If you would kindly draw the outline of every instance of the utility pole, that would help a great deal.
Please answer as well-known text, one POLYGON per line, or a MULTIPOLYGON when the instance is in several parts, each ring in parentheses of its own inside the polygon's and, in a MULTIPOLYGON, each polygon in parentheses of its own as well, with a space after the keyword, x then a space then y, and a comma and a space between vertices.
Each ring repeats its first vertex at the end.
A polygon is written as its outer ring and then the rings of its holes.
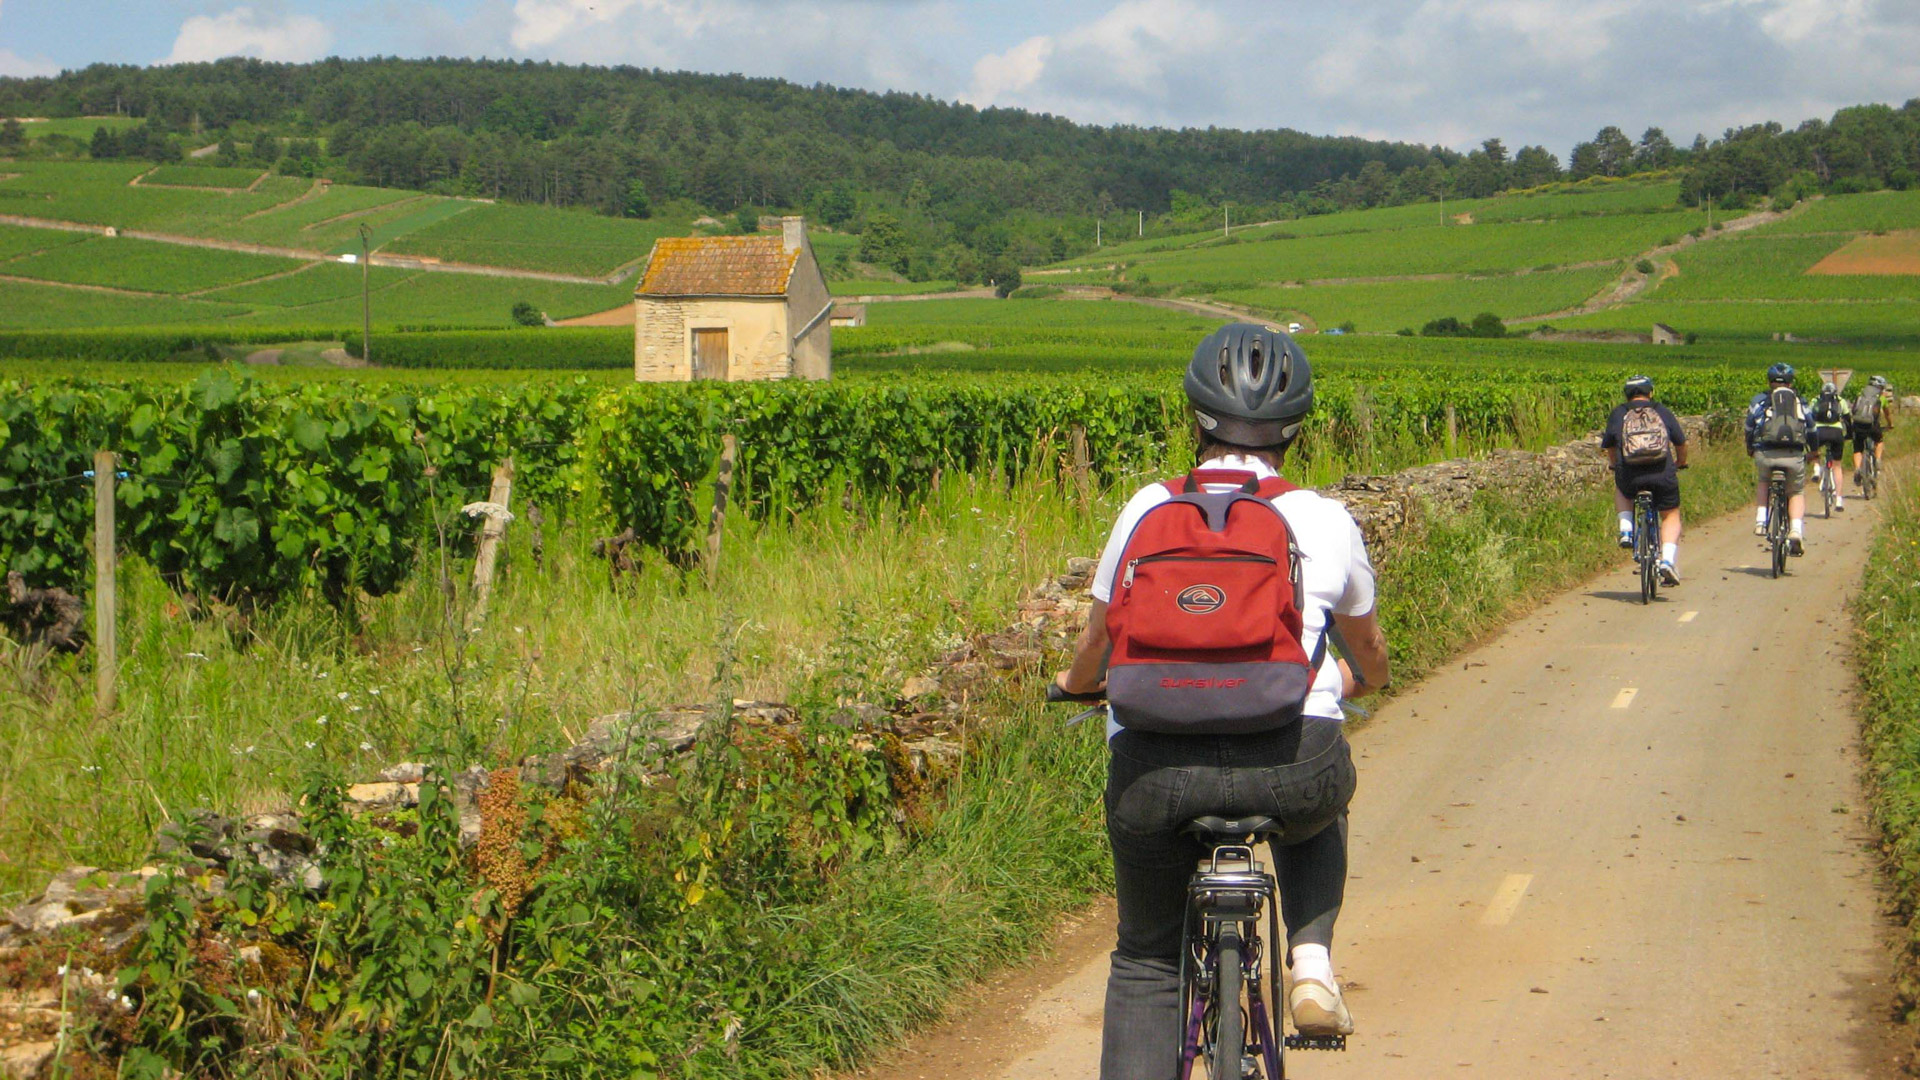
POLYGON ((1101 221, 1099 217, 1096 217, 1096 248, 1102 246, 1102 242, 1101 221))
POLYGON ((363 322, 362 363, 371 364, 370 336, 370 303, 369 299, 370 259, 370 227, 363 221, 358 229, 363 249, 361 259, 363 282, 363 322))
POLYGON ((1223 203, 1223 237, 1230 237, 1230 203, 1223 203))
POLYGON ((1138 218, 1138 224, 1137 237, 1144 238, 1144 210, 1137 210, 1138 218))

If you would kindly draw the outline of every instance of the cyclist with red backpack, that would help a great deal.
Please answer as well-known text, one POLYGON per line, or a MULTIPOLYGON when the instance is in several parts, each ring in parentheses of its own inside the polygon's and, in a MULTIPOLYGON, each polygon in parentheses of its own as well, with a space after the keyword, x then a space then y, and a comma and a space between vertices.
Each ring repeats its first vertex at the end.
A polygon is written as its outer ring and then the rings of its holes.
POLYGON ((1113 529, 1091 586, 1095 600, 1071 666, 1054 680, 1068 694, 1105 693, 1111 709, 1106 809, 1120 919, 1106 996, 1101 1080, 1163 1080, 1177 1073, 1182 1035, 1180 957, 1188 877, 1201 850, 1181 828, 1197 815, 1269 816, 1284 824, 1289 843, 1273 847, 1292 978, 1289 1005, 1297 1031, 1309 1035, 1345 1035, 1353 1030, 1328 953, 1348 871, 1346 811, 1356 774, 1342 729, 1340 701, 1383 687, 1389 678, 1387 647, 1374 613, 1374 575, 1360 531, 1343 505, 1286 482, 1278 473, 1313 404, 1309 362, 1290 336, 1274 327, 1234 323, 1200 342, 1183 380, 1195 422, 1197 468, 1185 477, 1143 488, 1128 501, 1113 529), (1353 665, 1327 657, 1329 627, 1340 630, 1353 665))
POLYGON ((1624 384, 1625 403, 1613 408, 1600 443, 1614 470, 1620 547, 1633 548, 1633 500, 1639 491, 1650 491, 1660 520, 1661 546, 1657 569, 1664 585, 1671 587, 1679 584, 1678 545, 1682 532, 1678 470, 1687 466, 1687 436, 1677 417, 1665 405, 1652 401, 1653 382, 1649 376, 1636 375, 1624 384))
POLYGON ((1805 480, 1813 452, 1810 417, 1801 398, 1794 390, 1795 370, 1786 363, 1774 363, 1767 371, 1769 390, 1752 397, 1745 421, 1746 448, 1755 461, 1758 481, 1755 535, 1766 536, 1769 473, 1778 468, 1786 473, 1789 522, 1788 553, 1793 556, 1804 555, 1805 480))

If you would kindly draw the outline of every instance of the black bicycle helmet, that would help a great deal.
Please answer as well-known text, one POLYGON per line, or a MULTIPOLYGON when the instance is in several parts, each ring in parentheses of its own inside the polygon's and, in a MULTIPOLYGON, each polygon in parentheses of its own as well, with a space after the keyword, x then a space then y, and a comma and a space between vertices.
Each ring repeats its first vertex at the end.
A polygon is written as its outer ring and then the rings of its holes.
POLYGON ((1237 322, 1223 327, 1206 337, 1197 347, 1184 377, 1184 388, 1198 424, 1211 438, 1234 445, 1260 448, 1284 445, 1296 437, 1314 402, 1310 365, 1290 335, 1272 326, 1237 322))
POLYGON ((1647 375, 1635 375, 1626 381, 1623 388, 1625 397, 1631 399, 1637 396, 1644 396, 1651 397, 1654 390, 1653 380, 1647 375))
POLYGON ((1791 384, 1795 381, 1795 369, 1790 365, 1783 362, 1777 362, 1769 367, 1767 371, 1767 379, 1770 384, 1780 385, 1791 384))

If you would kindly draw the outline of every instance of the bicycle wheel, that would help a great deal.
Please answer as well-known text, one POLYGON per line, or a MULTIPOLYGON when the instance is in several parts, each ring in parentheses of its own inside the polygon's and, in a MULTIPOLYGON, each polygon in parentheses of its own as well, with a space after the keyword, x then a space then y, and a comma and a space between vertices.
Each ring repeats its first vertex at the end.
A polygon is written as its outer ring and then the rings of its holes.
POLYGON ((1834 467, 1830 464, 1822 469, 1821 486, 1821 492, 1823 499, 1823 519, 1831 519, 1835 493, 1833 475, 1834 467))
POLYGON ((1863 498, 1870 500, 1874 499, 1877 492, 1877 480, 1878 464, 1874 453, 1878 445, 1870 448, 1865 458, 1861 485, 1863 498))
POLYGON ((1240 1002, 1242 979, 1241 942, 1236 932, 1229 931, 1221 935, 1216 951, 1215 1035, 1211 1065, 1211 1080, 1243 1080, 1242 1064, 1244 1037, 1240 1002))
POLYGON ((1771 559, 1771 577, 1778 578, 1785 569, 1787 541, 1786 503, 1783 486, 1775 486, 1770 493, 1768 517, 1768 535, 1771 559))

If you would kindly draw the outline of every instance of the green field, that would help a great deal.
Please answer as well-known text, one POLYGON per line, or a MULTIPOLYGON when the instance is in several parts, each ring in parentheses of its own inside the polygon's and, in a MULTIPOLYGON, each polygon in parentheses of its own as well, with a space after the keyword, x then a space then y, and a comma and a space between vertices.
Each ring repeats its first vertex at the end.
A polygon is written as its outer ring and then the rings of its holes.
POLYGON ((141 291, 186 294, 297 269, 303 264, 298 261, 128 238, 95 237, 8 262, 7 273, 52 282, 104 286, 141 291))
POLYGON ((450 262, 514 267, 585 276, 606 276, 625 264, 644 258, 657 238, 686 234, 686 223, 661 217, 642 220, 612 218, 583 211, 524 206, 480 205, 439 223, 414 227, 383 250, 396 254, 428 256, 450 262))
POLYGON ((1799 210, 1787 219, 1758 227, 1754 231, 1755 235, 1778 236, 1823 232, 1865 232, 1920 228, 1920 189, 1822 198, 1799 210))
POLYGON ((1619 275, 1616 266, 1591 269, 1532 273, 1485 278, 1467 278, 1437 281, 1389 281, 1373 283, 1304 286, 1295 288, 1227 289, 1217 293, 1223 299, 1279 314, 1294 312, 1306 314, 1323 330, 1350 321, 1363 333, 1394 332, 1403 328, 1417 329, 1429 320, 1452 315, 1465 321, 1486 310, 1506 319, 1563 310, 1583 303, 1619 275))
POLYGON ((87 239, 89 234, 80 232, 30 228, 0 225, 0 273, 9 273, 3 261, 69 244, 78 243, 87 239))
POLYGON ((112 132, 119 132, 138 125, 141 121, 133 116, 108 116, 55 118, 30 122, 23 125, 25 136, 31 140, 56 135, 64 136, 85 142, 91 139, 95 131, 103 127, 112 132))
POLYGON ((1588 315, 1552 320, 1555 328, 1624 331, 1646 334, 1652 322, 1662 322, 1684 333, 1696 332, 1705 340, 1764 341, 1784 332, 1801 339, 1909 348, 1920 346, 1920 302, 1896 300, 1856 302, 1830 301, 1667 301, 1653 300, 1588 315))
POLYGON ((142 177, 139 182, 140 186, 173 186, 206 187, 225 189, 244 189, 263 179, 266 170, 260 168, 224 167, 205 165, 162 165, 142 177))
POLYGON ((1680 272, 1646 295, 1652 300, 1747 299, 1792 300, 1880 300, 1885 299, 1920 300, 1920 276, 1807 274, 1808 269, 1849 241, 1847 237, 1787 235, 1783 236, 1740 236, 1688 247, 1674 257, 1680 272))
POLYGON ((202 300, 115 294, 14 281, 0 281, 0 311, 5 313, 6 326, 42 329, 77 329, 117 326, 205 325, 248 313, 245 307, 202 300))

